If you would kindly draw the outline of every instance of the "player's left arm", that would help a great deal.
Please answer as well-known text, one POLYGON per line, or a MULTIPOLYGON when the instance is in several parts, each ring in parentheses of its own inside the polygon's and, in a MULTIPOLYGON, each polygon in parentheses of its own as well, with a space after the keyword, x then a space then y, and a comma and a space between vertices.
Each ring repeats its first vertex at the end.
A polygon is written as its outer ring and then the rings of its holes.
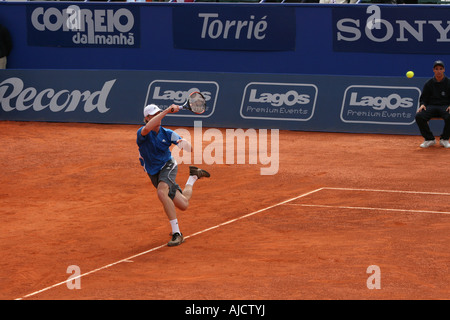
POLYGON ((192 148, 191 144, 187 140, 180 138, 182 139, 180 139, 176 141, 176 145, 181 149, 188 152, 191 152, 192 148))
POLYGON ((179 134, 174 131, 171 131, 171 136, 170 138, 172 143, 176 145, 181 149, 188 152, 191 152, 192 148, 190 142, 182 138, 179 134))

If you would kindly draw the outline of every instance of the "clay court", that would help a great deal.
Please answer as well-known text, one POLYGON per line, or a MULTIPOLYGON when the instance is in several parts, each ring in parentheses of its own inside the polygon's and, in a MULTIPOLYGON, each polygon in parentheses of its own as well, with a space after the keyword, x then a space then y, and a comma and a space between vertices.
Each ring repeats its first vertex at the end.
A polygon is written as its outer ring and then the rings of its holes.
MULTIPOLYGON (((0 262, 0 299, 53 300, 57 299, 246 300, 363 299, 449 299, 450 187, 449 161, 450 151, 437 145, 426 149, 418 148, 423 138, 415 136, 279 131, 279 169, 277 175, 260 175, 261 164, 224 164, 198 165, 211 172, 211 178, 197 181, 189 210, 177 213, 181 229, 187 240, 181 246, 170 248, 165 245, 170 239, 170 227, 154 189, 139 163, 135 135, 139 125, 108 125, 1 121, 0 160, 2 164, 0 175, 0 243, 2 255, 0 262), (379 266, 381 289, 369 289, 367 267, 379 266), (78 283, 80 288, 68 289, 68 266, 78 266, 81 273, 78 283)), ((176 181, 183 186, 188 176, 188 164, 181 163, 176 181)))

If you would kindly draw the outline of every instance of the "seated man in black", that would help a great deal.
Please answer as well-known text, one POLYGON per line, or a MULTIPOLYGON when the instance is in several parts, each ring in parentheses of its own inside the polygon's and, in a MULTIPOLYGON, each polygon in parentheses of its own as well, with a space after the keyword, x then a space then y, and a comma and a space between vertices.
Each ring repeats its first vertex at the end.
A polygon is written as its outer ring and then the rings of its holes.
POLYGON ((444 75, 445 67, 442 61, 439 60, 434 63, 433 67, 434 77, 427 81, 424 86, 420 99, 420 107, 416 115, 415 119, 421 134, 425 140, 419 147, 427 148, 435 144, 436 142, 435 138, 429 127, 428 121, 432 118, 438 117, 443 119, 445 123, 443 131, 440 137, 440 144, 446 148, 450 148, 449 137, 450 139, 450 80, 444 75))

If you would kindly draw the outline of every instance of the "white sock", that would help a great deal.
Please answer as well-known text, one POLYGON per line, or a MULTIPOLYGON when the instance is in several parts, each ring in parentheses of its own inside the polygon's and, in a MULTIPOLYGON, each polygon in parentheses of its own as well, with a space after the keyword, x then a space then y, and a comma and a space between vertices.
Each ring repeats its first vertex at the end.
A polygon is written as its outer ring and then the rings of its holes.
POLYGON ((192 185, 192 187, 197 180, 198 180, 198 176, 194 175, 190 176, 189 175, 188 181, 187 179, 186 185, 192 185))
POLYGON ((172 220, 170 220, 170 222, 172 229, 172 234, 179 233, 181 234, 178 224, 178 220, 176 219, 172 220))

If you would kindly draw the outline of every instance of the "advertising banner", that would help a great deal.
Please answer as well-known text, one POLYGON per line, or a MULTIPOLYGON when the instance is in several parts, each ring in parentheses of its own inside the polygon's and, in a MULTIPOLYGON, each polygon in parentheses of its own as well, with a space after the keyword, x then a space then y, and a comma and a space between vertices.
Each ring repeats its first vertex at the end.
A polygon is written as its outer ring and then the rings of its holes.
POLYGON ((401 125, 410 125, 414 123, 414 118, 417 111, 417 103, 419 100, 421 92, 419 88, 409 87, 404 87, 376 86, 352 85, 345 90, 341 112, 341 121, 349 123, 367 123, 378 124, 401 125))
POLYGON ((214 114, 215 106, 216 105, 219 92, 219 85, 214 81, 179 80, 153 80, 149 85, 145 101, 145 105, 152 103, 157 104, 160 108, 164 109, 168 108, 171 104, 176 104, 181 105, 186 102, 190 93, 197 91, 201 91, 206 101, 206 111, 200 115, 196 115, 192 113, 182 113, 175 116, 188 117, 207 118, 214 114))
MULTIPOLYGON (((197 4, 164 2, 141 3, 137 2, 20 2, 0 1, 0 20, 10 31, 14 45, 8 60, 8 68, 46 70, 50 69, 107 70, 149 70, 251 73, 284 74, 351 75, 400 77, 410 70, 420 77, 432 76, 432 62, 438 59, 450 64, 450 23, 447 18, 450 13, 450 6, 408 5, 386 5, 350 4, 343 6, 328 4, 220 3, 210 2, 197 4)), ((242 111, 245 117, 268 117, 250 109, 242 111)), ((312 112, 312 105, 307 107, 312 112)))
POLYGON ((333 47, 334 51, 353 52, 423 54, 450 54, 450 22, 448 18, 450 11, 444 6, 434 9, 425 7, 381 6, 368 6, 336 7, 332 9, 333 29, 333 47))
POLYGON ((201 6, 173 7, 173 39, 175 48, 192 49, 227 50, 258 51, 286 51, 295 49, 295 33, 296 27, 294 7, 269 7, 249 5, 251 6, 240 6, 238 11, 235 7, 201 6))
POLYGON ((0 120, 79 122, 128 124, 143 124, 143 109, 147 104, 154 103, 164 109, 173 104, 182 104, 192 91, 201 91, 207 99, 207 111, 199 116, 185 110, 166 116, 164 120, 165 125, 182 126, 193 126, 195 121, 201 121, 203 127, 214 127, 271 129, 275 128, 287 130, 368 133, 405 134, 419 134, 414 118, 419 106, 419 99, 425 78, 362 77, 342 76, 255 74, 232 73, 130 71, 60 70, 3 70, 0 74, 0 120))
POLYGON ((315 84, 282 83, 272 83, 252 82, 246 85, 244 90, 240 113, 242 118, 247 119, 287 120, 294 121, 307 121, 313 117, 316 103, 318 90, 315 84))
POLYGON ((51 4, 30 4, 26 6, 27 24, 27 33, 28 45, 33 46, 81 47, 126 48, 135 48, 140 46, 140 40, 139 7, 125 6, 98 7, 88 6, 82 3, 68 5, 51 2, 51 4))

